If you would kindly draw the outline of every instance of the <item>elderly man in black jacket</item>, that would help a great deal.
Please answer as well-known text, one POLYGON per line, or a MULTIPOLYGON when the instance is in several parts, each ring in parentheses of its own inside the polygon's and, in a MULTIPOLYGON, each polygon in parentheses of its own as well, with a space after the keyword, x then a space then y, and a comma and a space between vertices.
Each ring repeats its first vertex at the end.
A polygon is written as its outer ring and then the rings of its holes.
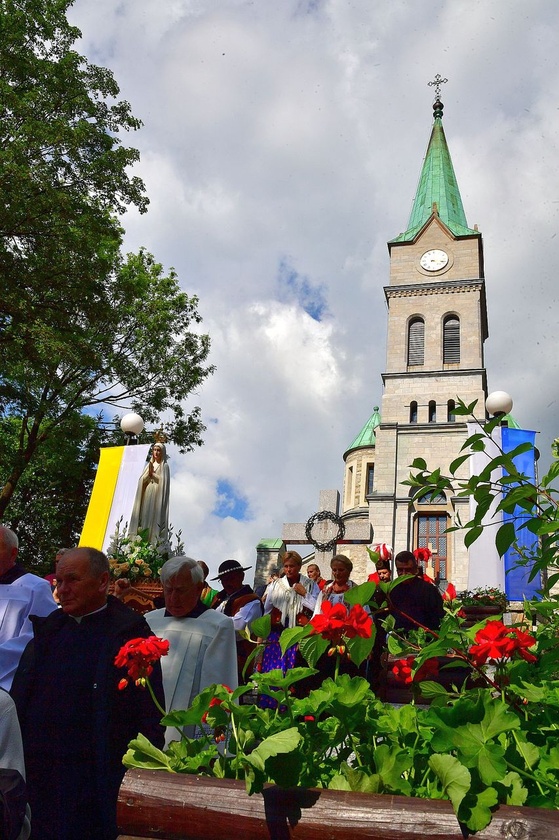
MULTIPOLYGON (((117 836, 116 807, 118 792, 125 770, 121 762, 129 741, 141 732, 160 748, 164 742, 164 730, 159 724, 160 716, 146 690, 133 684, 119 692, 118 685, 125 672, 114 665, 114 658, 123 644, 133 638, 150 636, 150 630, 144 619, 107 594, 109 579, 108 560, 104 554, 92 548, 78 548, 66 552, 57 565, 57 583, 61 609, 44 618, 34 618, 34 637, 25 650, 16 673, 12 689, 21 724, 32 818, 32 838, 44 840, 112 840, 117 836)), ((156 663, 151 680, 155 692, 163 705, 163 695, 160 665, 156 663)))

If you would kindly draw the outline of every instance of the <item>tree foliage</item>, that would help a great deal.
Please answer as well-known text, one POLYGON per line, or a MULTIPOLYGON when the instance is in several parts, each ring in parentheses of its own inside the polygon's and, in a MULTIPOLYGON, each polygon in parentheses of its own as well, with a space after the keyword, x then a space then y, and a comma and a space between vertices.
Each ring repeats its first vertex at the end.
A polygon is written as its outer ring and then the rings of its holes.
POLYGON ((138 129, 141 123, 131 115, 128 103, 117 99, 120 90, 109 70, 92 65, 72 48, 81 33, 65 19, 70 0, 0 0, 0 193, 0 275, 2 279, 2 307, 0 313, 0 346, 5 357, 34 359, 34 346, 68 329, 68 315, 76 310, 92 314, 122 238, 116 216, 132 203, 143 212, 148 204, 141 179, 128 175, 127 168, 139 159, 137 150, 120 145, 119 132, 138 129))
POLYGON ((84 311, 69 315, 67 329, 59 335, 51 335, 35 348, 33 361, 22 359, 5 368, 0 390, 3 399, 2 414, 19 420, 18 445, 6 456, 12 467, 0 495, 0 516, 4 511, 20 478, 41 443, 64 427, 75 414, 96 405, 139 410, 146 422, 157 422, 161 413, 169 412, 173 418, 167 429, 168 436, 184 451, 200 444, 203 428, 198 407, 185 413, 184 401, 213 369, 204 365, 209 349, 209 337, 189 329, 200 322, 196 299, 181 291, 175 273, 164 274, 162 266, 143 250, 120 261, 106 280, 93 318, 84 311))
POLYGON ((17 433, 4 454, 0 510, 1 519, 17 486, 43 443, 73 423, 77 414, 97 406, 139 410, 147 423, 157 422, 162 412, 168 418, 168 436, 184 451, 199 443, 203 428, 197 407, 186 413, 183 402, 211 371, 205 364, 210 340, 198 330, 197 300, 181 291, 174 270, 165 275, 161 265, 143 250, 125 258, 120 255, 122 232, 117 217, 132 203, 143 213, 147 204, 141 179, 129 175, 128 167, 139 159, 137 150, 121 145, 119 133, 140 128, 127 102, 118 100, 119 89, 110 71, 91 64, 72 47, 81 33, 66 20, 70 0, 0 0, 0 286, 0 419, 18 423, 17 433))
MULTIPOLYGON (((51 571, 54 557, 58 548, 74 546, 77 542, 85 514, 95 474, 102 431, 97 422, 97 418, 74 412, 65 424, 63 432, 47 438, 23 474, 12 499, 5 523, 18 533, 21 559, 26 567, 43 575, 51 571)), ((0 482, 7 479, 6 469, 13 452, 17 448, 20 429, 19 421, 16 417, 0 419, 0 482)))

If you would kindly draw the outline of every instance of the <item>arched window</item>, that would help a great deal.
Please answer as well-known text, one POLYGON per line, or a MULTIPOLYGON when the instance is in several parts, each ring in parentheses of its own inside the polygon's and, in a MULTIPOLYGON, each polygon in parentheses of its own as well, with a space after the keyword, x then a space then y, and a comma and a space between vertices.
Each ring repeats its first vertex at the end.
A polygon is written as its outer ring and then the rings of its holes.
POLYGON ((447 403, 447 422, 455 422, 455 401, 451 399, 447 403))
POLYGON ((424 322, 422 318, 418 317, 414 317, 409 323, 408 332, 408 366, 424 365, 424 322))
POLYGON ((410 415, 409 420, 410 424, 416 424, 418 417, 418 405, 416 401, 412 401, 410 404, 410 415))
POLYGON ((443 363, 447 364, 460 363, 460 323, 459 318, 455 315, 449 315, 444 318, 443 325, 443 363))
POLYGON ((430 400, 428 406, 428 423, 436 423, 436 403, 434 400, 430 400))
MULTIPOLYGON (((417 504, 426 505, 436 505, 434 504, 442 505, 446 504, 446 494, 442 491, 434 491, 433 493, 429 492, 425 493, 417 499, 417 504)), ((413 494, 413 487, 412 492, 413 494)))

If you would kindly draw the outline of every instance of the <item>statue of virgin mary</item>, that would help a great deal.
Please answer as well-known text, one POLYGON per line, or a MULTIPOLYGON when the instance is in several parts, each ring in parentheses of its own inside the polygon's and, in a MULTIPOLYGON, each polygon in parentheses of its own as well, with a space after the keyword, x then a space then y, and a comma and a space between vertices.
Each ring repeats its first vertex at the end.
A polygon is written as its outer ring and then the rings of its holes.
POLYGON ((157 442, 153 447, 152 455, 147 464, 139 480, 129 527, 129 534, 134 535, 139 532, 147 529, 150 543, 159 545, 162 550, 166 550, 168 545, 168 517, 170 472, 167 460, 166 448, 163 443, 157 442))

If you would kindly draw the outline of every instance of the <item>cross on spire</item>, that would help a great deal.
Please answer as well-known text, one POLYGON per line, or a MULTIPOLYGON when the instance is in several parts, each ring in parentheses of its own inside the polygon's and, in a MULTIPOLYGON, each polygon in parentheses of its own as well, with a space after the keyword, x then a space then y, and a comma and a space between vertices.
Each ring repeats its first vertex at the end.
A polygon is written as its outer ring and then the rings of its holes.
POLYGON ((435 87, 435 98, 440 99, 441 85, 448 82, 448 79, 446 78, 443 79, 438 72, 433 81, 428 82, 428 86, 435 87))

